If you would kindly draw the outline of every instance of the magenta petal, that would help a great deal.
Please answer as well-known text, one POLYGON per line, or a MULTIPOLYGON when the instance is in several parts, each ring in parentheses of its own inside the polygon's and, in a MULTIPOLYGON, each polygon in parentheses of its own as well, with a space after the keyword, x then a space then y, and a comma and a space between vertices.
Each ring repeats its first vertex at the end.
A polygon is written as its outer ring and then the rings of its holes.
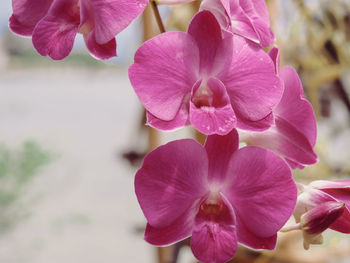
POLYGON ((210 73, 212 69, 212 65, 218 48, 222 41, 221 30, 220 26, 214 15, 208 11, 201 11, 193 18, 190 24, 188 29, 188 33, 193 37, 197 44, 199 49, 200 59, 200 69, 201 73, 210 73))
POLYGON ((192 89, 190 105, 190 122, 201 132, 209 135, 213 134, 226 135, 236 126, 236 117, 234 112, 232 109, 230 101, 226 91, 225 87, 220 80, 211 77, 207 82, 201 81, 197 82, 192 89))
POLYGON ((173 222, 170 225, 158 228, 153 227, 149 224, 147 224, 145 232, 145 240, 153 245, 159 246, 163 246, 170 245, 191 236, 195 220, 196 214, 199 208, 200 202, 196 202, 173 222))
POLYGON ((20 35, 27 36, 31 36, 34 29, 37 23, 45 16, 49 9, 53 1, 54 0, 12 0, 12 5, 13 13, 9 21, 9 26, 12 31, 20 35))
POLYGON ((47 15, 38 23, 33 32, 33 45, 42 56, 49 56, 56 61, 64 58, 69 55, 73 47, 75 37, 77 33, 80 20, 78 1, 64 0, 58 0, 54 2, 47 15))
POLYGON ((98 44, 96 41, 95 35, 95 31, 94 30, 85 35, 84 33, 84 37, 85 43, 91 55, 98 59, 108 59, 112 57, 116 56, 116 42, 115 38, 104 44, 98 44))
POLYGON ((186 126, 190 124, 189 117, 189 108, 188 110, 189 104, 189 99, 185 98, 178 112, 174 118, 170 121, 164 121, 156 117, 150 113, 148 112, 146 113, 147 121, 147 125, 149 125, 154 128, 161 130, 167 131, 168 130, 172 130, 186 126))
POLYGON ((113 39, 119 33, 124 29, 135 19, 142 13, 148 2, 148 0, 108 0, 110 1, 102 0, 90 0, 92 8, 94 11, 94 20, 96 36, 96 42, 100 44, 106 43, 113 39))
POLYGON ((262 133, 254 133, 250 135, 249 142, 254 145, 262 146, 271 150, 283 157, 292 162, 292 166, 294 163, 299 164, 303 167, 305 165, 311 165, 316 163, 318 159, 317 155, 314 152, 312 146, 304 135, 305 134, 300 133, 297 128, 285 120, 279 117, 276 117, 275 122, 275 126, 269 130, 262 133))
POLYGON ((258 43, 263 46, 269 46, 274 40, 274 36, 270 28, 268 14, 266 5, 263 1, 241 0, 234 0, 230 2, 231 8, 232 30, 237 33, 258 43))
POLYGON ((275 123, 275 119, 273 114, 271 111, 271 113, 262 119, 261 120, 253 121, 244 118, 239 114, 236 113, 237 119, 237 127, 238 127, 243 130, 253 130, 259 132, 260 132, 264 131, 268 129, 275 123))
MULTIPOLYGON (((279 77, 275 74, 275 67, 273 62, 269 56, 261 49, 254 45, 250 44, 240 37, 235 36, 234 43, 234 49, 235 55, 230 66, 217 77, 225 84, 233 109, 237 116, 241 118, 239 121, 244 122, 244 120, 257 121, 264 119, 271 113, 273 108, 278 104, 282 95, 282 84, 279 77)), ((249 128, 249 122, 245 123, 249 128)), ((252 126, 250 130, 256 130, 252 126)))
POLYGON ((191 89, 198 77, 196 70, 199 66, 199 53, 198 48, 192 37, 185 33, 179 32, 169 32, 160 35, 144 43, 135 54, 135 62, 129 69, 129 77, 135 91, 141 101, 147 110, 153 115, 161 120, 168 121, 174 119, 180 108, 186 95, 190 93, 191 89))
POLYGON ((206 152, 200 144, 192 140, 184 140, 174 141, 162 146, 151 152, 145 157, 142 168, 137 172, 135 180, 135 190, 138 200, 148 222, 152 226, 156 228, 166 227, 173 222, 192 206, 195 201, 205 195, 207 191, 207 181, 208 161, 206 152))
POLYGON ((223 181, 223 176, 225 176, 228 165, 233 153, 238 149, 239 144, 239 140, 237 131, 234 128, 230 133, 225 136, 213 135, 208 136, 205 143, 205 148, 208 155, 209 165, 209 181, 223 181))
POLYGON ((231 206, 227 200, 226 201, 222 195, 222 200, 223 202, 219 214, 215 215, 211 213, 207 214, 201 208, 196 218, 191 240, 191 248, 195 257, 203 263, 224 263, 231 259, 234 255, 237 249, 237 244, 235 220, 235 216, 231 206))
POLYGON ((330 227, 333 230, 343 233, 349 234, 350 232, 350 212, 348 207, 346 207, 343 213, 330 227))
POLYGON ((322 190, 329 189, 348 189, 346 190, 350 191, 350 181, 348 178, 347 180, 333 181, 321 180, 317 180, 310 183, 310 186, 314 188, 322 190))
POLYGON ((281 69, 280 75, 284 83, 284 92, 280 102, 274 111, 274 113, 282 118, 298 129, 300 133, 304 135, 312 146, 314 146, 316 142, 317 132, 316 121, 314 113, 311 104, 305 99, 302 85, 297 73, 291 66, 286 66, 281 69))
POLYGON ((285 224, 293 212, 296 203, 297 191, 295 184, 291 176, 291 172, 287 164, 280 158, 272 152, 262 148, 253 146, 247 146, 235 152, 228 167, 226 188, 224 193, 233 205, 237 217, 242 218, 247 229, 256 236, 266 238, 275 235, 280 228, 285 224))
POLYGON ((341 217, 345 209, 345 204, 335 201, 325 202, 320 204, 313 208, 308 211, 301 216, 301 223, 302 229, 306 231, 309 234, 320 234, 328 228, 340 217, 341 217))
POLYGON ((237 228, 237 238, 239 242, 251 248, 256 249, 263 249, 272 250, 275 248, 277 241, 277 234, 275 234, 269 237, 262 237, 257 235, 248 228, 245 224, 245 220, 241 218, 238 216, 236 216, 237 228))

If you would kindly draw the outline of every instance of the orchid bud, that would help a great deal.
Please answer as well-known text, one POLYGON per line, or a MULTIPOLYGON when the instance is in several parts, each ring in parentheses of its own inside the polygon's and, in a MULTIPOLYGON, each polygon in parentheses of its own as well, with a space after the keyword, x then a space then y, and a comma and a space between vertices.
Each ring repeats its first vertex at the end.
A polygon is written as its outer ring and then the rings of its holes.
POLYGON ((307 212, 302 215, 301 218, 300 225, 303 232, 304 242, 304 248, 308 249, 310 244, 323 244, 322 232, 329 228, 343 213, 345 209, 345 204, 340 202, 334 201, 330 201, 321 204, 313 208, 307 212))

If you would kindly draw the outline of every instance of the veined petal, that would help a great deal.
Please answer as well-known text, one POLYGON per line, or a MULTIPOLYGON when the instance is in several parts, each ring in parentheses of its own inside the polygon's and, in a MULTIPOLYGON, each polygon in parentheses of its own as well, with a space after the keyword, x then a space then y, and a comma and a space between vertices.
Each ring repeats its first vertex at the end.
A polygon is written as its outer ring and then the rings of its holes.
POLYGON ((142 13, 148 2, 148 0, 88 0, 90 1, 94 11, 94 18, 96 37, 96 42, 100 44, 104 44, 108 42, 113 39, 119 33, 124 29, 135 19, 142 13))
POLYGON ((80 20, 80 11, 77 0, 72 1, 70 0, 57 0, 52 5, 48 13, 36 26, 33 32, 33 45, 42 56, 49 56, 56 61, 64 58, 69 55, 73 47, 75 37, 77 33, 80 20))
POLYGON ((275 234, 269 237, 263 237, 259 236, 248 228, 245 224, 245 219, 240 217, 239 215, 236 215, 237 229, 237 240, 242 244, 251 248, 256 249, 263 249, 272 250, 275 248, 277 241, 277 234, 275 234))
POLYGON ((200 201, 196 202, 188 209, 173 222, 169 225, 164 227, 157 228, 153 227, 149 224, 147 224, 145 232, 145 240, 153 245, 160 246, 165 246, 173 244, 186 238, 191 236, 195 220, 196 213, 199 211, 200 201))
POLYGON ((268 9, 266 5, 266 1, 264 0, 252 0, 252 3, 254 7, 254 9, 256 13, 259 17, 265 24, 269 26, 270 24, 270 20, 268 12, 268 9))
POLYGON ((297 194, 296 186, 291 176, 291 172, 287 164, 280 158, 271 151, 259 147, 249 146, 238 150, 234 153, 229 165, 226 180, 226 186, 223 192, 228 198, 233 206, 236 215, 244 220, 244 223, 248 230, 258 237, 266 238, 274 236, 290 217, 292 214, 295 206, 297 194))
POLYGON ((84 34, 84 37, 85 43, 91 55, 98 59, 108 59, 117 55, 116 52, 116 42, 115 38, 112 39, 108 42, 104 44, 98 44, 96 41, 95 35, 95 31, 94 30, 86 34, 84 34))
POLYGON ((174 118, 175 119, 173 119, 169 121, 164 121, 156 117, 150 113, 148 112, 146 113, 147 121, 147 125, 149 125, 154 128, 161 130, 167 131, 168 130, 172 130, 186 126, 190 124, 189 117, 189 99, 185 98, 178 112, 174 118))
POLYGON ((195 203, 199 199, 206 194, 208 190, 207 181, 208 161, 206 152, 201 145, 193 140, 184 140, 174 141, 159 147, 150 153, 145 157, 143 165, 136 175, 135 180, 135 191, 142 210, 149 224, 155 228, 162 228, 168 226, 177 219, 195 203))
POLYGON ((215 78, 210 78, 206 83, 202 81, 197 82, 192 89, 190 103, 190 122, 201 132, 209 135, 213 134, 226 135, 236 126, 236 117, 233 110, 225 88, 221 81, 215 78))
POLYGON ((301 167, 305 165, 311 165, 316 163, 318 159, 317 155, 314 153, 313 148, 309 141, 295 126, 290 124, 289 122, 278 116, 275 119, 275 126, 266 131, 260 133, 256 132, 250 134, 248 138, 249 144, 260 146, 269 149, 273 151, 277 154, 286 159, 295 163, 303 165, 301 167))
POLYGON ((229 0, 203 0, 200 6, 200 10, 207 10, 213 13, 223 30, 228 30, 231 24, 231 21, 229 17, 230 7, 229 0))
POLYGON ((237 131, 234 128, 230 133, 224 136, 215 135, 211 135, 207 137, 205 144, 205 148, 208 156, 209 164, 209 170, 208 174, 210 183, 214 181, 222 182, 227 171, 228 165, 233 153, 238 150, 239 140, 237 131))
POLYGON ((302 85, 297 73, 291 66, 286 66, 281 69, 280 75, 284 83, 284 90, 283 95, 279 104, 274 110, 274 114, 281 117, 288 122, 297 129, 300 133, 304 135, 309 142, 312 147, 314 146, 316 142, 317 132, 316 121, 314 113, 311 104, 305 99, 302 85))
POLYGON ((185 33, 181 32, 167 32, 156 37, 144 43, 135 54, 135 62, 129 69, 129 77, 134 90, 145 107, 150 113, 161 120, 168 121, 174 119, 180 108, 184 99, 190 92, 192 87, 198 78, 199 61, 199 53, 198 48, 192 37, 185 33))
POLYGON ((257 132, 261 132, 266 130, 270 128, 275 123, 275 119, 272 111, 271 113, 262 119, 260 120, 254 121, 247 119, 243 117, 238 113, 236 113, 237 119, 237 127, 238 127, 243 130, 252 130, 257 132))
POLYGON ((219 24, 216 18, 211 12, 205 10, 196 14, 192 20, 189 26, 188 30, 188 34, 192 36, 196 42, 199 49, 200 60, 200 64, 199 68, 201 74, 208 75, 212 70, 213 64, 218 48, 221 43, 222 39, 221 29, 219 24))
MULTIPOLYGON (((245 120, 254 121, 258 121, 264 119, 271 113, 273 108, 277 105, 281 98, 283 90, 280 78, 276 75, 274 63, 268 55, 260 48, 247 42, 239 36, 234 36, 234 56, 231 65, 226 70, 221 73, 218 77, 226 87, 233 109, 237 116, 242 116, 238 123, 245 120)), ((249 127, 249 123, 246 123, 246 127, 249 127)), ((250 130, 255 130, 252 126, 250 130)))
POLYGON ((232 208, 229 202, 221 194, 222 202, 218 207, 214 207, 210 204, 205 204, 205 200, 202 204, 201 207, 196 217, 191 240, 191 248, 196 258, 202 262, 207 263, 224 263, 231 259, 234 255, 237 249, 237 244, 235 220, 235 216, 232 208))
POLYGON ((17 34, 25 36, 31 36, 34 29, 38 22, 45 16, 49 9, 53 1, 54 0, 12 0, 12 5, 13 13, 9 21, 9 26, 12 31, 17 34))

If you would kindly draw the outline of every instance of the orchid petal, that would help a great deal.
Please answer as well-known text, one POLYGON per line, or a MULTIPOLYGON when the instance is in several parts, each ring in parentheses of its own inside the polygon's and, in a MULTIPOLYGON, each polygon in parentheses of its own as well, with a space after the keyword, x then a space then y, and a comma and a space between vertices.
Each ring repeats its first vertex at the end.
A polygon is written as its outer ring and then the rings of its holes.
POLYGON ((31 36, 35 27, 40 20, 45 16, 49 9, 53 1, 54 0, 12 0, 12 5, 13 13, 9 21, 9 26, 12 31, 17 34, 25 36, 31 36))
POLYGON ((190 93, 191 89, 198 77, 196 71, 199 65, 199 53, 198 48, 192 37, 185 33, 179 32, 169 32, 160 35, 144 43, 138 50, 135 55, 135 62, 129 69, 129 77, 135 91, 142 103, 149 112, 156 117, 162 120, 167 121, 174 119, 180 108, 186 95, 190 93))
POLYGON ((191 240, 191 248, 195 257, 202 262, 207 263, 224 263, 231 259, 234 255, 237 249, 237 244, 235 220, 235 215, 229 202, 222 196, 222 202, 221 211, 216 215, 211 213, 207 214, 201 209, 200 210, 196 217, 191 240))
POLYGON ((165 246, 170 245, 191 236, 195 220, 195 217, 200 205, 200 201, 196 202, 188 209, 173 222, 170 225, 158 228, 153 227, 149 224, 147 224, 145 232, 145 240, 153 245, 160 246, 165 246))
POLYGON ((235 152, 230 162, 227 174, 226 183, 226 187, 224 193, 233 205, 237 217, 244 219, 244 224, 249 230, 257 236, 265 238, 273 236, 282 227, 292 214, 295 206, 297 191, 295 184, 291 176, 291 172, 287 164, 280 158, 272 152, 262 148, 253 146, 247 146, 235 152))
POLYGON ((239 140, 237 131, 234 128, 230 133, 224 136, 215 135, 211 135, 207 137, 205 144, 205 149, 207 153, 209 162, 209 182, 216 181, 224 181, 222 177, 226 175, 226 172, 228 165, 233 153, 238 149, 239 144, 239 140))
MULTIPOLYGON (((251 121, 258 121, 264 119, 271 113, 273 108, 278 104, 282 95, 282 84, 279 78, 276 74, 274 64, 270 57, 261 49, 254 45, 250 44, 240 37, 234 36, 234 58, 230 66, 218 76, 225 86, 230 97, 233 109, 237 116, 241 116, 240 121, 248 120, 251 121)), ((252 126, 250 130, 256 130, 252 126)), ((249 122, 245 124, 249 127, 249 122)))
POLYGON ((189 117, 189 108, 188 110, 189 99, 185 98, 178 112, 174 118, 170 121, 164 121, 156 117, 150 113, 148 112, 146 113, 147 121, 147 125, 149 125, 154 128, 165 131, 169 130, 173 130, 190 124, 189 117))
POLYGON ((208 161, 206 153, 202 146, 193 140, 182 140, 178 141, 174 141, 162 146, 151 152, 146 156, 142 167, 137 173, 135 179, 135 191, 139 202, 149 224, 156 228, 166 227, 178 218, 195 203, 195 201, 205 195, 207 188, 206 182, 208 167, 208 161))
POLYGON ((237 125, 240 129, 247 130, 253 130, 259 132, 260 132, 264 131, 268 129, 275 123, 275 119, 273 114, 271 111, 271 113, 262 119, 261 120, 253 121, 243 118, 241 115, 236 113, 237 119, 237 125))
POLYGON ((284 92, 280 102, 274 111, 274 113, 290 123, 292 125, 296 127, 307 139, 311 145, 314 146, 316 142, 317 132, 316 121, 314 113, 311 104, 305 99, 303 90, 302 85, 297 73, 291 66, 286 66, 281 69, 280 75, 284 83, 284 92))
POLYGON ((104 44, 108 42, 113 39, 119 33, 124 29, 136 18, 142 13, 146 6, 149 0, 90 0, 91 5, 94 11, 94 18, 96 37, 96 42, 99 44, 104 44))
POLYGON ((201 81, 196 83, 192 90, 190 105, 190 122, 201 132, 209 135, 214 134, 225 135, 231 131, 236 125, 236 118, 234 113, 228 96, 225 88, 221 81, 211 77, 206 84, 201 84, 201 81))
POLYGON ((283 157, 293 162, 304 165, 311 165, 316 163, 318 159, 316 154, 314 152, 312 146, 304 135, 294 126, 282 118, 276 116, 275 121, 275 126, 269 130, 261 133, 254 133, 250 135, 249 139, 249 143, 255 145, 264 147, 273 151, 283 157))
POLYGON ((277 234, 267 237, 262 237, 258 235, 248 228, 245 224, 245 219, 240 217, 239 215, 236 215, 237 229, 237 238, 239 242, 251 248, 256 249, 263 249, 272 250, 275 248, 277 241, 277 234))
POLYGON ((91 55, 98 59, 108 59, 112 57, 116 56, 116 42, 115 38, 104 44, 98 44, 96 41, 95 34, 95 30, 94 30, 87 34, 84 34, 84 37, 85 43, 91 55))
POLYGON ((48 13, 36 26, 33 32, 33 45, 42 56, 49 56, 56 61, 64 58, 69 55, 73 47, 75 37, 77 33, 80 20, 80 12, 77 0, 73 1, 69 0, 56 0, 53 4, 48 13))
POLYGON ((188 30, 188 34, 192 36, 196 42, 199 49, 200 61, 200 66, 199 66, 201 74, 207 74, 211 72, 216 53, 220 44, 221 44, 222 38, 220 25, 215 17, 211 12, 207 11, 201 11, 193 18, 189 26, 188 30))

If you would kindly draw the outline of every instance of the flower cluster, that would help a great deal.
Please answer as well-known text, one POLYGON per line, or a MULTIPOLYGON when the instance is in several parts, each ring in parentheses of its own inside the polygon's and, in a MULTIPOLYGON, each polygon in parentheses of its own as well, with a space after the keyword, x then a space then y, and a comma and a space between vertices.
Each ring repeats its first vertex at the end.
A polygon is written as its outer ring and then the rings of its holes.
POLYGON ((71 52, 76 34, 79 33, 83 34, 86 45, 91 55, 100 59, 106 59, 116 56, 116 43, 115 36, 130 24, 137 16, 141 14, 149 0, 41 0, 12 0, 13 13, 9 21, 9 27, 15 33, 25 36, 32 36, 33 45, 42 56, 49 56, 53 59, 58 60, 65 58, 71 52))
MULTIPOLYGON (((193 253, 198 260, 207 263, 225 263, 235 255, 238 242, 254 249, 275 249, 277 234, 294 212, 296 225, 283 228, 282 232, 296 229, 303 230, 305 248, 322 242, 322 232, 328 228, 344 233, 350 233, 350 181, 329 182, 325 181, 316 181, 307 186, 299 184, 299 195, 290 170, 317 163, 318 158, 313 149, 316 142, 316 119, 311 105, 305 98, 301 81, 296 71, 290 66, 280 67, 278 46, 272 46, 267 54, 262 47, 270 47, 274 42, 274 35, 270 27, 268 11, 264 0, 203 0, 199 11, 193 18, 186 32, 166 32, 147 41, 136 51, 134 63, 129 68, 130 82, 147 112, 147 124, 159 130, 172 130, 192 124, 197 130, 208 136, 204 146, 190 139, 174 141, 159 147, 147 155, 135 178, 135 191, 142 210, 148 222, 145 233, 145 240, 156 246, 169 245, 189 237, 193 253), (239 140, 249 145, 239 149, 239 140)), ((77 33, 83 34, 86 45, 91 55, 100 59, 106 59, 116 55, 116 43, 115 36, 143 12, 149 0, 13 0, 13 12, 9 24, 12 31, 23 36, 32 36, 33 44, 40 54, 55 59, 62 59, 70 53, 77 33)), ((176 4, 190 2, 192 0, 157 0, 153 4, 176 4)))

